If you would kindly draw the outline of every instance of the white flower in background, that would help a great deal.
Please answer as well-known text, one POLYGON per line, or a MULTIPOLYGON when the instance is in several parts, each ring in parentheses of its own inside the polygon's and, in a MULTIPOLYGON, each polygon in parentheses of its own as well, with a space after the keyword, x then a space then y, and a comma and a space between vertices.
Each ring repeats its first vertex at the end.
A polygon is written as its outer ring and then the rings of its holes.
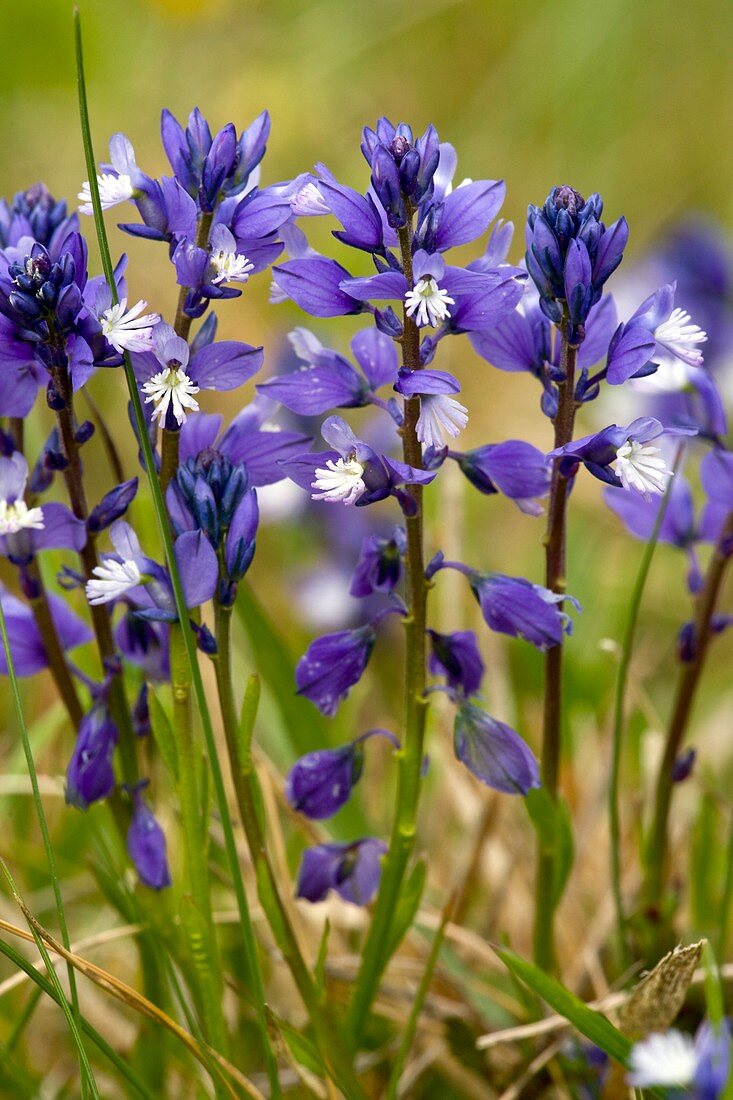
POLYGON ((640 1088, 659 1086, 671 1086, 686 1087, 692 1083, 697 1067, 698 1057, 692 1037, 673 1029, 663 1033, 653 1033, 633 1046, 629 1060, 628 1084, 640 1088))

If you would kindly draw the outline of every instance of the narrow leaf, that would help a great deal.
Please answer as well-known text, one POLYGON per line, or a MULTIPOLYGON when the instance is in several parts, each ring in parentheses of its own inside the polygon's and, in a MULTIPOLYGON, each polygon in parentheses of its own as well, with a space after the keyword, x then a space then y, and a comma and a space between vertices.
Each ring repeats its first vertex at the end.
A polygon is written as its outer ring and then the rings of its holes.
POLYGON ((625 1066, 632 1043, 599 1012, 592 1009, 555 979, 541 970, 532 963, 505 949, 494 947, 495 952, 512 974, 523 982, 557 1012, 570 1022, 578 1031, 612 1058, 625 1066))

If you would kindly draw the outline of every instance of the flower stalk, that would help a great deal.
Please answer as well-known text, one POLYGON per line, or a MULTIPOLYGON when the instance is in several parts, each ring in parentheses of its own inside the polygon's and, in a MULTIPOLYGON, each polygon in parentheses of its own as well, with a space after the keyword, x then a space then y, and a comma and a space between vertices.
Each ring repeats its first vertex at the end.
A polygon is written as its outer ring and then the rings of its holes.
MULTIPOLYGON (((541 776, 542 783, 553 802, 557 802, 562 743, 563 699, 563 663, 564 645, 560 643, 547 649, 545 657, 545 684, 541 776)), ((567 506, 571 480, 561 474, 559 460, 555 459, 553 466, 545 544, 546 569, 545 584, 550 591, 564 595, 567 587, 566 555, 567 506)), ((534 955, 536 964, 546 970, 554 966, 554 914, 556 906, 555 883, 556 852, 543 844, 538 855, 535 904, 534 955)), ((570 344, 568 337, 569 322, 566 316, 560 325, 561 345, 560 370, 562 377, 558 384, 558 406, 554 421, 554 448, 563 447, 572 440, 577 406, 575 396, 575 372, 577 349, 570 344)))
MULTIPOLYGON (((160 483, 164 494, 170 482, 175 476, 179 463, 180 432, 176 430, 168 430, 164 426, 162 430, 160 483)), ((185 304, 188 291, 188 287, 182 286, 179 291, 176 313, 173 327, 177 335, 188 341, 192 319, 185 311, 185 304)), ((213 215, 209 213, 202 213, 197 230, 196 247, 205 248, 208 244, 209 236, 213 215)))
MULTIPOLYGON (((415 842, 416 824, 422 781, 427 700, 425 696, 426 678, 426 614, 427 588, 424 565, 422 487, 416 484, 409 487, 415 506, 415 514, 405 518, 407 542, 405 564, 408 614, 403 618, 405 632, 405 712, 403 746, 395 753, 398 766, 396 805, 389 845, 373 919, 366 941, 350 1011, 349 1025, 353 1041, 357 1045, 383 972, 389 961, 388 949, 394 916, 407 866, 415 842)), ((402 434, 404 462, 416 468, 422 468, 422 450, 416 427, 420 412, 420 398, 416 396, 405 400, 402 434)), ((419 328, 403 307, 403 331, 402 344, 404 367, 411 371, 420 370, 419 328)), ((413 285, 411 215, 406 225, 398 231, 403 269, 409 287, 413 285)))
MULTIPOLYGON (((319 995, 283 901, 268 853, 262 818, 262 801, 251 752, 251 741, 259 693, 259 681, 253 676, 245 695, 241 722, 238 718, 233 689, 231 651, 231 629, 232 607, 223 607, 218 597, 215 601, 215 633, 217 641, 216 676, 220 706, 237 803, 255 871, 259 899, 276 942, 290 971, 308 1013, 321 1057, 332 1078, 347 1095, 356 1099, 365 1095, 354 1072, 346 1046, 341 1042, 339 1025, 319 995)), ((261 986, 254 991, 259 1011, 264 1012, 264 993, 261 986)))

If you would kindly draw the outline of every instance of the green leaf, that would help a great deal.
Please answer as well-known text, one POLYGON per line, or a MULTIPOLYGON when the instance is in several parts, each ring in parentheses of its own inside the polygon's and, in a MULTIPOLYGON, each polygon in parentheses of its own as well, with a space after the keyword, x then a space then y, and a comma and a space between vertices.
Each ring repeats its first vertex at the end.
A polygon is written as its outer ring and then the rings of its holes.
POLYGON ((153 736, 162 758, 166 766, 174 779, 178 780, 178 769, 177 746, 168 714, 156 692, 149 690, 149 709, 153 736))
MULTIPOLYGON (((285 759, 280 761, 281 765, 290 766, 294 759, 309 752, 326 748, 348 738, 352 733, 342 733, 338 717, 326 720, 311 702, 296 693, 295 669, 296 661, 286 641, 247 584, 241 583, 238 588, 235 610, 249 640, 252 653, 256 655, 259 674, 280 720, 285 740, 285 759)), ((371 827, 357 798, 352 798, 330 824, 330 832, 338 839, 347 839, 369 832, 371 827)), ((272 755, 272 738, 268 735, 267 754, 272 755)))
POLYGON ((555 861, 554 905, 558 905, 564 891, 574 858, 574 846, 570 814, 566 801, 559 797, 555 802, 543 786, 529 791, 524 800, 527 810, 537 832, 540 848, 543 852, 554 853, 555 861))
POLYGON ((326 989, 326 969, 328 945, 330 930, 330 923, 326 918, 324 925, 315 966, 314 969, 314 976, 319 994, 325 999, 326 989))
POLYGON ((632 1043, 599 1012, 589 1007, 554 978, 509 950, 494 947, 495 952, 513 975, 522 981, 558 1013, 566 1019, 585 1037, 622 1065, 626 1065, 632 1043))
POLYGON ((385 959, 389 960, 412 925, 420 903, 424 889, 426 878, 426 865, 424 860, 419 860, 414 867, 401 890, 400 897, 393 916, 391 936, 387 943, 385 951, 385 959))
POLYGON ((276 1027, 287 1045, 290 1053, 297 1062, 317 1077, 325 1077, 325 1070, 316 1046, 304 1035, 296 1029, 268 1005, 267 1010, 268 1017, 276 1027))
POLYGON ((311 702, 296 694, 295 669, 296 662, 286 642, 248 585, 241 583, 238 589, 236 609, 240 622, 248 636, 253 653, 257 654, 259 671, 280 714, 293 754, 299 756, 332 744, 332 729, 311 702))

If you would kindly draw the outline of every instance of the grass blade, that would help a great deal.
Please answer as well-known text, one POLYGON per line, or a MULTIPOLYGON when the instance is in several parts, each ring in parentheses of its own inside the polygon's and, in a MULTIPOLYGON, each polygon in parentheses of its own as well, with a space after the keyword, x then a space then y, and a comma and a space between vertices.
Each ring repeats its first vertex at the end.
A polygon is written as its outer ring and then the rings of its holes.
MULTIPOLYGON (((47 822, 39 787, 36 769, 16 675, 2 600, 0 598, 0 629, 15 711, 32 788, 33 799, 51 879, 56 911, 63 944, 68 950, 70 941, 56 865, 47 822)), ((72 966, 67 965, 68 976, 73 1017, 78 1021, 79 1011, 76 977, 72 966)), ((77 1047, 81 1066, 86 1059, 81 1039, 76 1031, 76 1037, 81 1045, 77 1047)), ((84 1072, 82 1072, 82 1092, 86 1089, 84 1072)))
POLYGON ((554 978, 533 964, 508 950, 494 946, 494 950, 513 976, 519 979, 556 1011, 566 1019, 583 1035, 619 1063, 625 1066, 632 1043, 601 1013, 589 1007, 554 978))
MULTIPOLYGON (((173 542, 162 492, 158 479, 140 397, 129 353, 124 354, 124 371, 159 530, 171 579, 173 594, 195 697, 199 711, 224 836, 227 855, 237 900, 250 979, 257 1004, 257 1019, 273 1097, 281 1096, 276 1061, 270 1040, 264 1008, 264 990, 259 969, 257 950, 223 777, 216 746, 213 727, 197 657, 195 644, 173 547, 173 542)), ((75 38, 81 130, 94 214, 94 219, 104 274, 115 305, 118 299, 111 258, 100 202, 86 93, 80 17, 78 7, 74 13, 75 38)))

